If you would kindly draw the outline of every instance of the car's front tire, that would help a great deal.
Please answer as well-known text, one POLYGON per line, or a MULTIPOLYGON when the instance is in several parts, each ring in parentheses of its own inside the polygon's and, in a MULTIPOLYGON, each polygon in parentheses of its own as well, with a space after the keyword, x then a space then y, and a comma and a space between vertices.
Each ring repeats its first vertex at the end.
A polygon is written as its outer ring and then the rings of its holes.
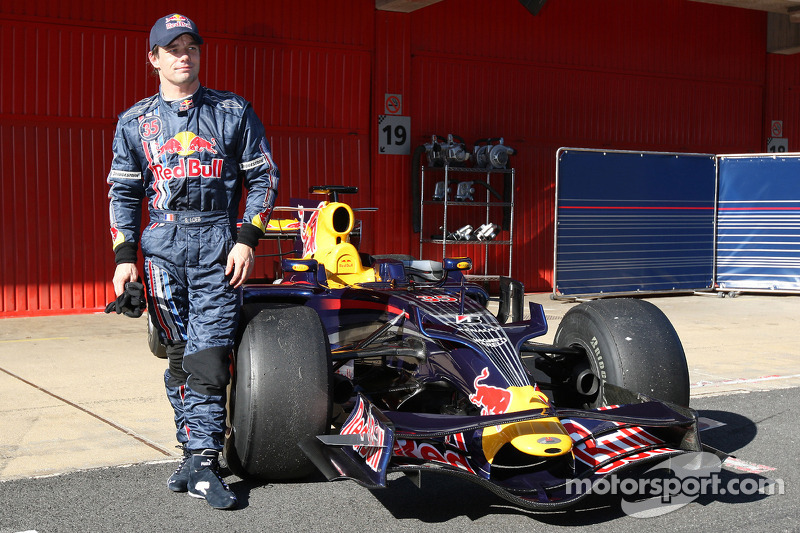
POLYGON ((242 317, 243 334, 236 350, 234 378, 231 390, 230 413, 231 430, 225 449, 225 455, 232 471, 241 477, 250 476, 265 479, 286 479, 301 478, 314 471, 313 465, 299 448, 298 443, 308 437, 327 433, 330 425, 331 393, 330 352, 326 336, 318 314, 304 305, 245 305, 242 317))
MULTIPOLYGON (((689 375, 685 354, 680 340, 673 326, 663 312, 650 302, 629 298, 598 300, 581 303, 568 311, 559 325, 554 338, 554 345, 580 348, 586 354, 585 363, 595 376, 606 382, 650 397, 684 406, 689 404, 689 375)), ((612 403, 601 383, 600 389, 589 401, 587 407, 598 407, 612 403)))

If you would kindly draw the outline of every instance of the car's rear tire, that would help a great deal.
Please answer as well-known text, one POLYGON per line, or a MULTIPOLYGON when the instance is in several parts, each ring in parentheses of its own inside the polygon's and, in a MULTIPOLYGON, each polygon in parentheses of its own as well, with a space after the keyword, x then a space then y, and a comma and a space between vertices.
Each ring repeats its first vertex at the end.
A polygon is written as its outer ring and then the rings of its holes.
POLYGON ((231 430, 225 448, 225 456, 232 471, 240 476, 267 479, 294 479, 303 477, 314 471, 313 465, 299 448, 298 443, 308 437, 327 433, 330 426, 331 396, 330 350, 324 330, 318 315, 312 308, 295 305, 247 305, 243 310, 241 339, 236 350, 234 378, 231 390, 230 413, 231 430))
POLYGON ((148 312, 148 336, 147 334, 149 348, 151 352, 154 355, 159 358, 166 359, 167 357, 166 347, 160 342, 160 338, 157 330, 152 322, 152 319, 148 312))
MULTIPOLYGON (((586 353, 585 363, 594 375, 609 383, 650 397, 684 406, 689 404, 689 379, 688 368, 682 344, 673 326, 663 312, 650 302, 630 298, 597 300, 582 303, 568 310, 557 329, 554 340, 554 345, 577 347, 586 353)), ((587 407, 597 407, 614 403, 601 383, 601 388, 587 401, 587 407)))

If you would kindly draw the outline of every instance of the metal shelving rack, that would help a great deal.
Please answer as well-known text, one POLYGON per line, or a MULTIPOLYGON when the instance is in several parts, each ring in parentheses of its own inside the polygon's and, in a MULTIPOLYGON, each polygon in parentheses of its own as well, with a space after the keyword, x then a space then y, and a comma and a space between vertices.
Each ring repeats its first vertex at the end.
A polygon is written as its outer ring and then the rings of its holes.
POLYGON ((446 257, 446 250, 448 245, 467 245, 483 247, 483 257, 484 261, 483 274, 466 276, 469 280, 482 281, 490 281, 499 279, 500 274, 488 274, 488 251, 490 246, 508 246, 508 273, 503 275, 511 276, 511 271, 513 247, 515 172, 513 168, 505 169, 464 168, 447 166, 441 167, 423 167, 421 168, 420 241, 419 256, 423 255, 423 244, 427 243, 442 244, 442 258, 446 257), (508 231, 508 240, 457 240, 447 239, 448 229, 448 207, 463 206, 481 208, 485 208, 485 223, 489 223, 490 211, 492 207, 510 208, 509 227, 503 229, 508 231), (449 194, 445 194, 443 200, 436 200, 426 199, 426 194, 430 191, 425 187, 426 173, 443 173, 445 192, 450 188, 451 174, 473 174, 485 177, 487 184, 491 185, 491 179, 493 175, 500 176, 510 175, 510 190, 506 201, 492 201, 490 190, 486 188, 484 201, 461 201, 449 199, 449 194), (424 220, 425 214, 425 206, 441 206, 443 210, 442 221, 442 239, 425 238, 424 220))

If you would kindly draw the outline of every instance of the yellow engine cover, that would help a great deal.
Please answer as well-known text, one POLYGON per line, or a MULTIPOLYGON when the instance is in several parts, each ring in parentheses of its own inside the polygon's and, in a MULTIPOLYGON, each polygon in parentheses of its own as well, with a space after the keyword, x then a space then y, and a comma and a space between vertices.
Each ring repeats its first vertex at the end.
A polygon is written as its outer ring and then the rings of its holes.
POLYGON ((313 256, 319 264, 324 266, 329 288, 340 288, 359 283, 373 282, 377 280, 375 270, 363 267, 360 257, 356 248, 350 243, 344 242, 325 250, 319 251, 313 256))

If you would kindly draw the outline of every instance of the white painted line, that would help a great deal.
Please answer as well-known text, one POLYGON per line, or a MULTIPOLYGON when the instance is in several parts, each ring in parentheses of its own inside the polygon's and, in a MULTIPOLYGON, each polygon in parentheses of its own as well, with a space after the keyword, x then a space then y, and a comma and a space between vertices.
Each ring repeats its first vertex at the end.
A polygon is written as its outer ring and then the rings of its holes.
POLYGON ((697 388, 731 385, 753 383, 778 380, 783 380, 800 378, 800 374, 795 374, 786 376, 774 375, 764 376, 756 378, 741 378, 718 381, 701 381, 691 384, 689 388, 697 388))
POLYGON ((747 473, 758 474, 766 472, 775 471, 775 468, 764 465, 756 464, 741 460, 734 457, 728 457, 723 463, 723 467, 728 468, 747 473))
POLYGON ((16 343, 27 342, 38 342, 43 341, 62 340, 71 338, 69 337, 51 337, 49 338, 36 338, 14 339, 4 340, 0 341, 0 344, 16 343))

